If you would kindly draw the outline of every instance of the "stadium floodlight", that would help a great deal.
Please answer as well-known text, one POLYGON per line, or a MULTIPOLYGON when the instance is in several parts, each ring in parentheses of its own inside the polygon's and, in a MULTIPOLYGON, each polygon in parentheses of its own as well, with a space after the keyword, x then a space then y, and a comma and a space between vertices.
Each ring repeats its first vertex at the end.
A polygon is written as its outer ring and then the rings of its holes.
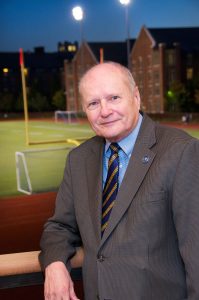
POLYGON ((81 41, 81 45, 83 42, 83 24, 84 12, 82 8, 83 7, 77 6, 72 9, 72 14, 75 20, 79 22, 80 22, 80 29, 81 41))
POLYGON ((125 6, 126 10, 125 19, 126 24, 127 40, 127 56, 128 68, 130 68, 130 44, 129 29, 129 16, 128 7, 131 1, 132 0, 119 0, 120 3, 125 6))
POLYGON ((77 6, 73 8, 72 11, 73 16, 75 20, 80 21, 82 21, 83 17, 84 13, 83 15, 83 9, 79 6, 77 6))
MULTIPOLYGON (((73 16, 76 21, 79 21, 80 25, 80 43, 82 47, 81 46, 80 55, 80 74, 82 75, 84 72, 84 48, 83 43, 84 39, 83 26, 84 12, 81 6, 77 6, 73 8, 72 11, 73 16)), ((77 104, 75 104, 76 107, 75 107, 77 111, 77 104)), ((75 99, 75 103, 77 103, 77 99, 75 99)), ((77 82, 76 83, 77 85, 77 82)))
POLYGON ((130 2, 130 0, 119 0, 122 5, 128 5, 130 2))

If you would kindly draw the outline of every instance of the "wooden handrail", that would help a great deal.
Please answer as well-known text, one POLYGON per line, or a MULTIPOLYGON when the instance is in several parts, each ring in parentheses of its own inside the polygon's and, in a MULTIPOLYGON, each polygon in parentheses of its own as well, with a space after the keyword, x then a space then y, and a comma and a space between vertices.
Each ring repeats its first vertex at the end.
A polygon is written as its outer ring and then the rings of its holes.
MULTIPOLYGON (((7 254, 0 255, 0 276, 4 276, 20 274, 25 274, 37 272, 41 272, 41 268, 39 263, 38 256, 40 251, 34 251, 30 252, 26 252, 7 254)), ((78 248, 76 253, 74 257, 71 260, 71 264, 72 268, 77 268, 82 266, 83 259, 84 255, 83 250, 82 248, 78 248)))

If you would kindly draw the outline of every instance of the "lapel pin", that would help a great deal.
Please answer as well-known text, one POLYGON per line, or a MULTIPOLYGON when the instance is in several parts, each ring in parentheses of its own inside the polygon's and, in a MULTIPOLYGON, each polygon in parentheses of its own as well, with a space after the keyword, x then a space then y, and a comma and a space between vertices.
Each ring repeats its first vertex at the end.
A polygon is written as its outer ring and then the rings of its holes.
POLYGON ((142 163, 147 164, 148 163, 150 159, 149 156, 145 155, 142 159, 142 163))

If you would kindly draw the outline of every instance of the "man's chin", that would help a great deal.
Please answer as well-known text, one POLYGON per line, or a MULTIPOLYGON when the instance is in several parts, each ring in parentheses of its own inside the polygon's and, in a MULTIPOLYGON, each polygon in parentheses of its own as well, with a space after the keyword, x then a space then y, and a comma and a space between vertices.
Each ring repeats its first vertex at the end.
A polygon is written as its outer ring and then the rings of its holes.
POLYGON ((103 130, 94 130, 96 134, 97 135, 105 138, 106 139, 110 140, 111 139, 115 139, 118 135, 118 129, 114 129, 112 126, 112 128, 108 127, 107 128, 103 128, 103 130))
POLYGON ((111 142, 117 141, 118 139, 118 135, 116 134, 112 134, 114 133, 110 134, 110 132, 108 135, 107 133, 102 135, 103 137, 111 142))

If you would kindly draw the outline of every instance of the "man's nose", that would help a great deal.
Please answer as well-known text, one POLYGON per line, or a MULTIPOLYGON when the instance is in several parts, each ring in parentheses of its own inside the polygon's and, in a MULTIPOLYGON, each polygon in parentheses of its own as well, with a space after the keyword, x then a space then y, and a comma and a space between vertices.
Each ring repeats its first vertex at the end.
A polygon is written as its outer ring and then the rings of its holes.
POLYGON ((101 116, 104 117, 108 116, 111 112, 112 111, 110 105, 109 106, 106 100, 102 100, 101 103, 101 116))

